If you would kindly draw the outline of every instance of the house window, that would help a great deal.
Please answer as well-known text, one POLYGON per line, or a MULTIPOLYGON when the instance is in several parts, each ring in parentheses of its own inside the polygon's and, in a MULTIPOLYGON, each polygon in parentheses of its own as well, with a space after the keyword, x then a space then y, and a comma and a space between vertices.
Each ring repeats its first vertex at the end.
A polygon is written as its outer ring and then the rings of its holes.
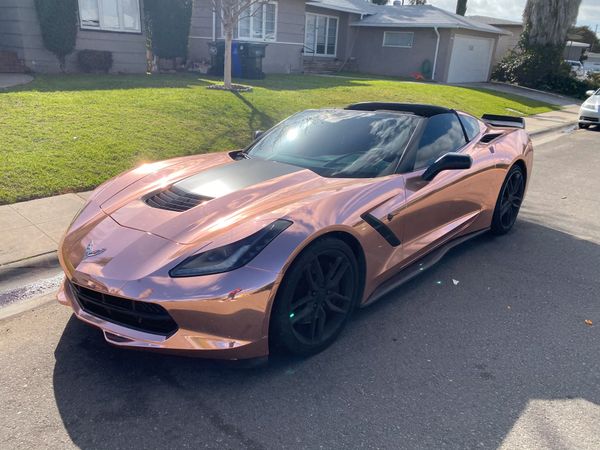
POLYGON ((388 47, 411 48, 413 47, 414 33, 412 32, 395 32, 385 31, 383 38, 383 47, 388 47))
POLYGON ((334 57, 336 54, 338 26, 338 18, 333 16, 320 15, 320 14, 307 13, 306 17, 305 32, 304 55, 330 56, 334 57))
POLYGON ((128 32, 141 32, 141 25, 139 0, 79 0, 79 8, 80 24, 82 29, 128 32))
POLYGON ((277 3, 276 2, 255 4, 246 10, 242 15, 239 20, 237 32, 238 39, 264 41, 276 41, 277 3))

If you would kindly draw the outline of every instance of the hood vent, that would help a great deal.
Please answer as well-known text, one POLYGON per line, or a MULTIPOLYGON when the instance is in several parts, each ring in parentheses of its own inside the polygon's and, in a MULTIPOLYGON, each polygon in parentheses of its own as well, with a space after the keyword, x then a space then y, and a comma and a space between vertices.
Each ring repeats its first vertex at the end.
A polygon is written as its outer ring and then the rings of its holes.
POLYGON ((489 143, 501 136, 502 136, 502 133, 488 133, 490 134, 485 134, 480 140, 480 142, 485 143, 489 143))
POLYGON ((144 199, 144 202, 148 205, 155 208, 179 212, 187 211, 192 208, 212 199, 211 197, 202 196, 187 192, 174 186, 170 186, 170 187, 160 192, 151 194, 144 199))

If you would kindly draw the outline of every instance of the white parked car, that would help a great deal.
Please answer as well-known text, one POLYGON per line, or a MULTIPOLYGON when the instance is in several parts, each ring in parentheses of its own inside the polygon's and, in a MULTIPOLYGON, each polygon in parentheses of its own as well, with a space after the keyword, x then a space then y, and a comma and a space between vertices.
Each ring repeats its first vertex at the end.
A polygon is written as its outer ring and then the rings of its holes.
POLYGON ((578 77, 582 77, 585 76, 585 72, 583 64, 579 61, 569 60, 565 60, 566 63, 570 65, 571 69, 571 72, 578 77))
POLYGON ((582 105, 580 109, 579 116, 579 128, 587 128, 591 125, 600 125, 600 89, 596 90, 597 91, 592 90, 585 92, 589 97, 582 105))

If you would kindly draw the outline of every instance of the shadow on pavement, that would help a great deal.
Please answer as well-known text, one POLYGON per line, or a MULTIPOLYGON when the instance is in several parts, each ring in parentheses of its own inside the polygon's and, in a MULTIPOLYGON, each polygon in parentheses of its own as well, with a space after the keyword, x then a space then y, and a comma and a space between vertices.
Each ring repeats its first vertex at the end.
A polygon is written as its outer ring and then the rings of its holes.
MULTIPOLYGON (((597 327, 584 324, 586 318, 600 324, 597 273, 600 245, 521 220, 509 236, 498 238, 485 235, 452 251, 435 267, 371 307, 358 311, 348 329, 330 349, 310 359, 275 358, 267 366, 251 369, 230 368, 217 363, 109 348, 99 332, 71 318, 55 351, 54 390, 58 408, 72 441, 81 448, 148 447, 214 447, 239 448, 326 447, 441 448, 499 447, 532 399, 581 399, 600 404, 598 347, 600 343, 597 327)), ((552 427, 553 436, 562 430, 552 427)))

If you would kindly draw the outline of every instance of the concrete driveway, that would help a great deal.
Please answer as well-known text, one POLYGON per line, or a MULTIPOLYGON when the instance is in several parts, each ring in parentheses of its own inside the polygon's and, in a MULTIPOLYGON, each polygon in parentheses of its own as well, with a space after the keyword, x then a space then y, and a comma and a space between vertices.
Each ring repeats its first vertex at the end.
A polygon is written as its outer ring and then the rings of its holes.
POLYGON ((0 89, 4 89, 28 83, 34 80, 32 76, 25 74, 0 73, 0 89))
POLYGON ((73 319, 67 309, 53 303, 0 322, 0 398, 0 448, 312 448, 600 448, 600 316, 598 263, 600 259, 600 206, 599 199, 600 131, 581 130, 537 146, 533 178, 524 208, 514 231, 501 239, 485 235, 452 251, 441 263, 376 304, 356 314, 348 329, 332 347, 311 359, 274 358, 266 368, 240 369, 202 361, 115 349, 105 344, 100 333, 73 319))

